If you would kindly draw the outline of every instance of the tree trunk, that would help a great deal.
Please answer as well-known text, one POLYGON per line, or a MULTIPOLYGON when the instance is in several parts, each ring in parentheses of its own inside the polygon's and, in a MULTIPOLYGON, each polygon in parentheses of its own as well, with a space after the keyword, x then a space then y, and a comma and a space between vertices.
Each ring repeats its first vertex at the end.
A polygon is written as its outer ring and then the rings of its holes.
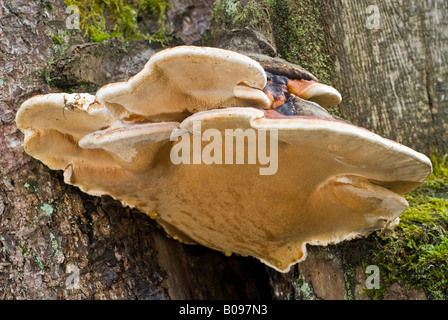
POLYGON ((322 9, 327 37, 328 49, 334 59, 332 83, 341 91, 343 98, 340 110, 343 117, 354 123, 426 154, 437 152, 442 155, 448 152, 448 99, 446 99, 448 78, 448 71, 446 67, 448 62, 448 22, 446 18, 448 11, 448 3, 442 0, 408 1, 367 1, 352 1, 322 1, 322 9))
MULTIPOLYGON (((123 207, 113 199, 91 197, 64 183, 61 172, 53 172, 38 161, 27 156, 23 149, 23 137, 15 123, 15 114, 21 103, 33 95, 55 92, 94 92, 106 83, 126 80, 141 69, 151 55, 162 47, 143 41, 122 41, 117 39, 101 43, 87 43, 82 30, 67 30, 65 23, 68 16, 64 1, 0 0, 0 131, 0 299, 315 299, 365 299, 366 265, 376 245, 375 236, 328 247, 309 247, 309 257, 285 275, 269 269, 252 258, 230 257, 201 246, 187 246, 168 238, 160 227, 143 213, 123 207)), ((380 16, 379 30, 365 1, 283 0, 206 0, 200 1, 172 0, 172 9, 167 14, 174 39, 171 44, 201 44, 281 56, 308 69, 324 82, 330 83, 342 93, 343 102, 338 109, 341 115, 356 124, 428 154, 448 152, 448 109, 444 97, 447 77, 446 64, 446 3, 442 1, 402 2, 376 1, 380 16)), ((389 297, 393 298, 395 291, 408 297, 421 297, 421 291, 410 291, 398 285, 389 297)))
MULTIPOLYGON (((0 299, 256 299, 270 297, 267 274, 264 267, 254 260, 234 256, 229 258, 223 254, 200 246, 185 246, 167 237, 162 229, 145 214, 126 208, 106 197, 99 198, 91 197, 64 183, 61 172, 53 172, 38 161, 26 155, 23 148, 23 136, 15 125, 15 113, 24 100, 38 94, 73 91, 94 93, 101 86, 113 81, 125 80, 142 69, 149 58, 160 46, 151 46, 145 41, 129 42, 115 41, 99 44, 86 44, 81 31, 66 29, 66 6, 63 1, 0 0, 0 85, 1 89, 0 110, 1 121, 0 148, 2 152, 0 162, 0 299)), ((192 12, 205 9, 211 20, 211 6, 205 3, 188 9, 192 12)), ((191 39, 198 31, 191 27, 183 30, 191 39)))
MULTIPOLYGON (((447 77, 446 63, 447 55, 446 17, 447 3, 442 1, 373 1, 277 0, 254 0, 244 1, 218 0, 208 44, 232 50, 278 55, 309 70, 321 81, 332 85, 342 93, 343 101, 334 112, 346 120, 429 155, 435 153, 442 155, 448 152, 448 117, 445 97, 447 77)), ((269 269, 271 287, 274 299, 371 299, 376 293, 366 294, 372 275, 367 267, 375 261, 371 258, 382 248, 375 233, 367 238, 324 247, 308 247, 308 258, 283 275, 269 269)), ((421 289, 412 289, 397 281, 385 290, 382 296, 386 299, 425 299, 427 294, 421 289)))

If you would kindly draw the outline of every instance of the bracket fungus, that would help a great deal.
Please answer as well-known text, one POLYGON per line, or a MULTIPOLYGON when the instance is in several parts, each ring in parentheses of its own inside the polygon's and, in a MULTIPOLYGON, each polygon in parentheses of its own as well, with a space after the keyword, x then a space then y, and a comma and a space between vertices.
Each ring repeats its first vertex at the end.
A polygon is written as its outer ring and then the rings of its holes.
POLYGON ((72 94, 58 93, 32 97, 21 105, 16 118, 18 126, 25 134, 25 151, 54 170, 64 170, 64 181, 91 195, 108 195, 147 214, 158 221, 170 236, 185 243, 197 243, 223 252, 255 257, 280 272, 285 272, 294 264, 306 259, 306 244, 325 245, 365 235, 373 231, 395 225, 398 217, 408 206, 403 194, 412 190, 425 180, 431 171, 431 163, 427 157, 399 143, 383 138, 365 129, 332 118, 324 108, 340 102, 340 94, 333 88, 321 84, 311 75, 305 72, 302 78, 292 78, 272 67, 267 71, 264 60, 259 62, 245 55, 216 48, 182 46, 164 50, 152 56, 142 71, 126 82, 110 84, 100 89, 95 96, 81 93, 72 94), (245 133, 243 155, 248 159, 253 148, 262 148, 266 154, 277 152, 278 161, 277 170, 272 174, 262 175, 258 170, 263 161, 233 163, 219 160, 217 156, 236 149, 226 149, 227 143, 209 146, 231 129, 245 133), (182 149, 182 156, 193 157, 193 162, 172 163, 172 149, 185 141, 202 152, 207 149, 215 161, 194 161, 194 150, 182 149), (194 127, 199 121, 203 133, 210 129, 208 137, 198 135, 194 127), (276 144, 261 144, 260 132, 276 144), (245 143, 251 139, 250 130, 255 133, 255 144, 245 143))

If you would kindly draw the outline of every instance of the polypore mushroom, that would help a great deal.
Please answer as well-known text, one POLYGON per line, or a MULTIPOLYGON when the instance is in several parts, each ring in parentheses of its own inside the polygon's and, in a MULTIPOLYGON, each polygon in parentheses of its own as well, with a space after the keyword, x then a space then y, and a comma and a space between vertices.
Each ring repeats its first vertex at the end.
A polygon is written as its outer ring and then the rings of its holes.
MULTIPOLYGON (((354 238, 394 224, 399 216, 407 207, 407 202, 401 195, 417 187, 431 173, 431 163, 427 157, 407 147, 381 137, 367 130, 331 118, 326 111, 313 102, 303 102, 290 88, 283 103, 273 103, 263 91, 267 82, 266 74, 260 64, 247 56, 221 49, 184 46, 165 50, 154 55, 142 71, 127 82, 109 85, 99 90, 96 96, 59 94, 34 97, 24 103, 17 113, 17 124, 25 135, 25 150, 51 168, 64 170, 64 180, 92 195, 108 195, 155 218, 172 237, 187 243, 198 243, 223 252, 255 257, 277 270, 285 273, 291 265, 306 259, 306 244, 324 245, 354 238), (227 143, 217 143, 232 129, 239 129, 252 144, 244 143, 243 158, 248 160, 254 150, 279 157, 273 174, 260 174, 260 166, 267 165, 261 158, 236 164, 219 160, 219 156, 238 149, 227 149, 227 143), (179 150, 184 146, 194 148, 181 156, 190 161, 173 163, 173 150, 179 150), (214 161, 197 158, 197 146, 201 155, 208 154, 214 161), (269 138, 270 143, 262 144, 262 137, 269 138)), ((327 88, 321 92, 335 92, 327 88)))
POLYGON ((293 94, 298 97, 318 103, 322 107, 327 108, 338 105, 342 99, 340 93, 332 87, 318 82, 317 78, 308 71, 296 65, 290 63, 278 57, 273 58, 258 54, 247 54, 252 58, 259 62, 265 70, 268 76, 268 86, 264 90, 271 102, 271 107, 274 108, 280 105, 282 101, 280 97, 284 97, 288 94, 293 94))
POLYGON ((243 55, 230 51, 188 46, 182 46, 163 51, 153 56, 142 71, 126 82, 108 85, 100 89, 97 93, 97 100, 105 105, 116 104, 123 106, 129 113, 142 115, 149 119, 156 117, 164 121, 172 115, 187 115, 200 111, 220 107, 247 106, 266 107, 269 103, 268 99, 261 91, 266 83, 266 77, 262 68, 258 63, 243 55), (151 102, 147 103, 150 96, 151 102))

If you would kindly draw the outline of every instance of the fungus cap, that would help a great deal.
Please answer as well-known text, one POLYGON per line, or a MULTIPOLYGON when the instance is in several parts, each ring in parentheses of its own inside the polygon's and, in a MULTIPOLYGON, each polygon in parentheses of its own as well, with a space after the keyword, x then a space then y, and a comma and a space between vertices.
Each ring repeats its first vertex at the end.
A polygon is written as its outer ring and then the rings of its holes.
POLYGON ((361 128, 323 116, 285 116, 269 108, 269 100, 262 90, 267 77, 258 62, 240 54, 213 48, 179 47, 162 51, 152 57, 143 70, 127 82, 109 85, 99 90, 96 97, 85 94, 76 95, 58 94, 34 97, 22 104, 16 118, 18 126, 25 133, 25 151, 51 168, 64 171, 64 181, 92 195, 108 195, 155 218, 171 236, 185 243, 198 243, 223 252, 255 257, 279 271, 286 272, 292 264, 305 260, 307 244, 324 245, 354 238, 395 224, 399 215, 407 208, 407 202, 401 195, 417 187, 431 173, 431 163, 427 157, 411 149, 361 128), (254 144, 243 144, 245 160, 255 149, 259 155, 255 162, 236 164, 224 162, 207 164, 202 160, 195 162, 198 149, 182 149, 182 156, 194 161, 174 163, 172 157, 173 150, 186 146, 199 146, 199 151, 213 156, 226 154, 226 143, 219 144, 219 139, 226 136, 227 130, 241 133, 254 144), (267 165, 262 156, 277 160, 276 174, 260 175, 260 168, 267 165), (210 128, 208 139, 201 136, 210 128))
POLYGON ((293 80, 288 82, 288 89, 294 94, 295 94, 301 98, 318 103, 321 107, 327 108, 338 105, 342 100, 340 93, 334 88, 330 86, 314 81, 300 80, 293 80))
POLYGON ((283 59, 276 57, 274 58, 259 54, 249 54, 247 55, 260 63, 266 72, 285 78, 288 91, 293 94, 301 98, 318 103, 322 107, 327 108, 338 105, 342 100, 341 94, 334 88, 319 82, 317 78, 307 70, 297 65, 290 63, 283 59))
POLYGON ((192 113, 212 108, 250 105, 265 108, 270 104, 266 97, 260 90, 266 85, 266 75, 260 64, 244 55, 222 49, 202 47, 182 46, 161 51, 153 55, 142 71, 126 82, 108 85, 97 91, 97 98, 99 102, 120 104, 133 113, 150 117, 162 113, 174 113, 187 112, 192 113), (146 100, 151 96, 151 104, 146 100))

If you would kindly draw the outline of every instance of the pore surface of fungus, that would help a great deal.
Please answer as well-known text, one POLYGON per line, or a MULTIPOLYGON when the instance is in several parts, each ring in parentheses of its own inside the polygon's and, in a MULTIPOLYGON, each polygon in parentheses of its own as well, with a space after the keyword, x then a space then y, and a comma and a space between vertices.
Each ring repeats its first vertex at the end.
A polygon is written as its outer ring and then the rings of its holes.
POLYGON ((153 56, 142 71, 126 82, 110 84, 100 89, 95 96, 87 94, 51 94, 33 97, 23 103, 17 114, 16 122, 25 135, 25 151, 52 169, 64 171, 64 181, 92 195, 108 195, 155 218, 172 237, 186 243, 198 243, 223 252, 255 257, 279 271, 284 272, 292 265, 306 258, 306 244, 324 245, 354 238, 395 224, 399 215, 407 208, 407 202, 401 195, 416 188, 431 173, 431 163, 427 157, 407 147, 381 137, 367 130, 332 118, 324 109, 340 102, 340 95, 335 89, 321 84, 311 75, 294 79, 265 72, 260 63, 242 54, 214 48, 183 46, 161 51, 153 56), (238 140, 237 132, 242 133, 243 157, 238 159, 238 145, 228 145, 228 132, 236 134, 231 139, 238 140), (269 174, 261 174, 267 155, 277 164, 269 174), (177 150, 182 161, 173 161, 173 150, 177 150))

